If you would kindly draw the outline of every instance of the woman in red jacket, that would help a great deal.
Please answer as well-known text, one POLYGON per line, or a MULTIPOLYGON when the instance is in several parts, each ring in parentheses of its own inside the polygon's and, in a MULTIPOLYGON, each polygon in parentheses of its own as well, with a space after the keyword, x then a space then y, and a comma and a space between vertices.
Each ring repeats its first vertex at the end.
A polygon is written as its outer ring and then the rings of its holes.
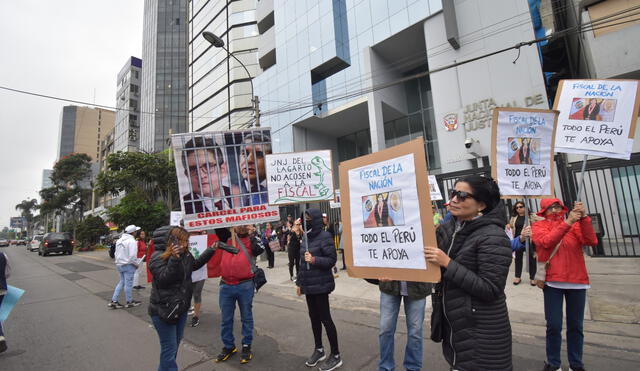
MULTIPOLYGON (((137 257, 138 259, 142 258, 146 255, 147 249, 146 240, 146 236, 144 230, 139 232, 137 257)), ((145 271, 144 265, 144 261, 139 264, 137 269, 134 275, 134 284, 133 288, 138 290, 146 288, 140 285, 139 281, 139 277, 140 273, 145 271)), ((146 258, 143 260, 147 260, 146 258)))
POLYGON ((552 371, 561 370, 561 353, 563 311, 563 300, 566 301, 567 335, 567 351, 571 371, 584 371, 582 359, 584 338, 583 325, 586 296, 586 289, 590 288, 582 247, 598 245, 597 238, 584 206, 581 202, 577 201, 565 220, 565 215, 569 211, 559 199, 544 199, 541 203, 541 209, 537 214, 545 219, 534 223, 532 227, 532 236, 539 262, 549 262, 543 291, 544 295, 545 318, 547 323, 546 350, 547 359, 543 371, 552 371), (556 254, 549 260, 550 255, 559 244, 556 254))

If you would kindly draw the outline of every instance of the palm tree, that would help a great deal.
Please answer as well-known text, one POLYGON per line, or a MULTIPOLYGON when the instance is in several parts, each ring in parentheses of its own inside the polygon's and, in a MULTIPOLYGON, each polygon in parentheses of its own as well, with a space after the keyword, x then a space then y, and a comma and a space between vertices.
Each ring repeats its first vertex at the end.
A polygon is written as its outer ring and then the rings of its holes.
POLYGON ((25 218, 27 223, 27 235, 31 234, 30 233, 30 228, 33 221, 34 220, 34 216, 33 212, 38 208, 38 201, 35 199, 27 199, 29 200, 24 200, 15 206, 15 209, 21 211, 21 216, 25 218))

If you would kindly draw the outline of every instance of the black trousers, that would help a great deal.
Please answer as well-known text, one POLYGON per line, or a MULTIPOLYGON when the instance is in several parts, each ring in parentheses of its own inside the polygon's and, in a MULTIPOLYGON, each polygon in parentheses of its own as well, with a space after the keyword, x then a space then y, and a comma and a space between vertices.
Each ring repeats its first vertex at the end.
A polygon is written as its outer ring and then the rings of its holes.
POLYGON ((265 250, 267 255, 268 263, 268 267, 273 268, 274 266, 274 253, 269 246, 268 244, 266 247, 265 245, 265 250))
POLYGON ((299 271, 300 249, 298 248, 299 249, 288 248, 288 257, 289 261, 288 265, 290 276, 291 277, 293 277, 293 272, 295 266, 296 277, 298 276, 299 272, 299 271))
POLYGON ((322 341, 322 326, 324 326, 331 348, 331 354, 335 355, 339 353, 337 334, 337 330, 331 317, 329 303, 328 294, 319 294, 315 295, 305 295, 312 327, 316 349, 323 348, 322 341))
MULTIPOLYGON (((525 248, 515 251, 515 277, 520 278, 522 274, 523 266, 523 259, 525 252, 525 248)), ((531 280, 535 279, 536 268, 537 270, 535 255, 534 257, 535 250, 532 244, 529 247, 529 257, 530 271, 529 275, 531 280)))

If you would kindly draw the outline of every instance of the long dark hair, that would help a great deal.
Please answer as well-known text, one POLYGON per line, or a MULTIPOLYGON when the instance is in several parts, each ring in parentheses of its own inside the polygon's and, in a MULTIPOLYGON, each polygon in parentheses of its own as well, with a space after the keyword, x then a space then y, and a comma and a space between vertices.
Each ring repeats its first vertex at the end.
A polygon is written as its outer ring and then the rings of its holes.
POLYGON ((457 180, 456 183, 463 182, 467 183, 471 187, 473 196, 478 202, 485 202, 486 208, 480 212, 486 213, 495 208, 500 202, 500 191, 498 185, 492 178, 475 175, 471 175, 457 180))
POLYGON ((517 206, 520 205, 524 205, 526 210, 526 207, 524 203, 523 201, 518 201, 513 205, 512 212, 512 216, 515 217, 519 216, 518 212, 517 211, 517 206))
MULTIPOLYGON (((166 249, 162 255, 161 254, 162 259, 167 260, 171 257, 172 253, 172 248, 181 240, 186 239, 188 242, 189 236, 189 232, 185 229, 181 227, 173 227, 168 234, 167 241, 166 249)), ((188 249, 185 251, 188 252, 188 249)))

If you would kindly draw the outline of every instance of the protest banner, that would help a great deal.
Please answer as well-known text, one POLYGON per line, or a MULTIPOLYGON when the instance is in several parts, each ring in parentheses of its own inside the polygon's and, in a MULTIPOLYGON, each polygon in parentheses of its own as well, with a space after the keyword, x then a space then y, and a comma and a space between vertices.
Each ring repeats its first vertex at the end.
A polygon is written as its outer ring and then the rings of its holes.
POLYGON ((170 214, 170 222, 169 224, 173 226, 179 226, 182 219, 182 212, 180 211, 171 211, 170 214))
POLYGON ((428 178, 430 193, 431 201, 434 201, 443 200, 443 198, 438 184, 435 176, 433 175, 429 175, 428 178))
POLYGON ((270 205, 282 205, 325 201, 334 199, 331 150, 326 150, 316 151, 270 154, 266 156, 266 167, 268 198, 270 205))
POLYGON ((265 156, 271 152, 271 137, 269 128, 250 129, 234 131, 178 134, 172 136, 172 146, 174 154, 185 228, 190 231, 260 223, 279 220, 279 209, 268 205, 265 156))
POLYGON ((331 202, 330 200, 330 208, 334 209, 336 208, 340 208, 341 206, 341 202, 340 191, 341 190, 337 189, 335 190, 334 191, 334 198, 331 202))
POLYGON ((630 158, 640 102, 640 85, 637 80, 561 80, 554 104, 554 109, 560 111, 555 140, 555 151, 559 152, 625 159, 630 158))
POLYGON ((394 280, 436 282, 440 281, 440 270, 437 266, 427 262, 423 254, 423 246, 437 246, 435 236, 429 189, 423 139, 419 138, 412 141, 368 155, 340 163, 340 189, 342 193, 342 206, 344 249, 348 272, 351 277, 366 278, 375 278, 386 277, 394 280))
POLYGON ((554 142, 558 111, 537 109, 513 108, 494 108, 493 113, 491 161, 492 165, 492 176, 498 183, 503 198, 530 197, 534 198, 553 197, 554 193, 553 184, 554 175, 553 170, 554 142))

